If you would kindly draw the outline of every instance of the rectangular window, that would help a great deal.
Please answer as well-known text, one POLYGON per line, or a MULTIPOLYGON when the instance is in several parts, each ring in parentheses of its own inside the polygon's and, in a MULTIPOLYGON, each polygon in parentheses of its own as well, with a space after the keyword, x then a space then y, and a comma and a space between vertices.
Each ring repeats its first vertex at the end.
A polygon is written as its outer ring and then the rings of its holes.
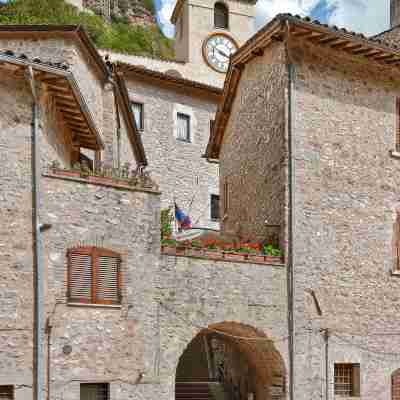
POLYGON ((120 304, 121 300, 121 276, 120 269, 121 259, 118 254, 106 249, 94 247, 78 247, 68 250, 67 254, 68 258, 68 298, 69 302, 77 303, 96 304, 120 304))
POLYGON ((86 383, 80 385, 80 400, 108 400, 110 399, 109 392, 109 384, 105 383, 86 383))
POLYGON ((191 120, 189 115, 181 113, 177 113, 177 139, 183 141, 190 142, 191 140, 190 122, 191 120))
POLYGON ((142 103, 132 102, 131 104, 132 110, 134 117, 136 126, 139 131, 143 131, 144 129, 144 106, 142 103))
POLYGON ((218 195, 216 195, 212 194, 211 197, 210 203, 211 209, 211 219, 217 221, 220 219, 219 207, 219 203, 220 199, 218 195))
POLYGON ((340 364, 334 364, 334 388, 335 396, 342 397, 360 397, 360 368, 359 364, 342 363, 340 364))
POLYGON ((14 400, 14 387, 11 385, 1 385, 0 388, 0 400, 14 400))

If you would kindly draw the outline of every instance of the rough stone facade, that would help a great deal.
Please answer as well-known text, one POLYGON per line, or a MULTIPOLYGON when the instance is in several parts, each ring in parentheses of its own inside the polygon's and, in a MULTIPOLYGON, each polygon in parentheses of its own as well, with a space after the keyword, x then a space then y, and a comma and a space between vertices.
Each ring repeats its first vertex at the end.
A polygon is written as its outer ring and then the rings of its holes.
POLYGON ((227 235, 259 240, 272 239, 276 242, 282 244, 285 224, 285 209, 287 184, 286 157, 285 121, 287 76, 284 47, 277 43, 269 52, 246 66, 239 85, 237 99, 233 107, 222 147, 220 158, 220 180, 222 224, 222 231, 227 235))
POLYGON ((214 119, 216 104, 209 99, 191 94, 184 93, 178 89, 174 90, 169 87, 164 87, 159 84, 146 83, 136 78, 131 78, 127 73, 126 80, 131 100, 143 104, 144 122, 144 129, 141 134, 146 153, 149 160, 149 170, 154 180, 159 184, 162 195, 162 208, 173 207, 174 199, 185 212, 189 212, 193 223, 197 226, 219 229, 219 223, 211 220, 210 209, 211 194, 219 195, 218 174, 218 166, 207 162, 203 157, 210 131, 210 121, 214 119), (176 116, 179 111, 190 116, 191 122, 191 142, 184 142, 176 139, 176 116))
MULTIPOLYGON (((289 54, 295 70, 292 96, 294 151, 294 234, 293 245, 295 338, 294 381, 295 398, 300 400, 324 398, 327 389, 329 398, 338 398, 334 392, 334 363, 360 364, 361 399, 387 400, 391 398, 391 377, 399 369, 398 294, 400 282, 397 278, 398 214, 399 156, 395 151, 398 120, 396 104, 400 91, 398 71, 373 64, 299 41, 292 44, 289 54)), ((265 121, 267 99, 282 99, 282 84, 289 79, 278 74, 268 85, 272 92, 265 91, 258 104, 247 92, 248 88, 258 87, 262 90, 271 70, 284 71, 281 64, 289 61, 276 56, 279 45, 271 45, 265 51, 264 59, 256 58, 247 63, 240 82, 221 150, 221 192, 227 172, 225 165, 232 165, 232 170, 244 183, 240 192, 236 189, 235 196, 253 190, 259 183, 257 178, 280 174, 266 163, 257 174, 248 174, 246 155, 238 154, 236 142, 240 131, 243 143, 271 140, 273 127, 278 125, 277 134, 285 135, 273 145, 284 150, 280 158, 284 167, 287 149, 282 144, 287 140, 288 111, 275 113, 276 120, 257 130, 253 121, 265 121)), ((271 208, 284 192, 279 181, 262 194, 269 199, 271 208)), ((242 202, 233 202, 227 220, 243 215, 242 202)), ((260 208, 259 220, 270 218, 263 202, 251 203, 260 208)), ((269 115, 280 108, 273 103, 269 115)), ((288 110, 288 100, 286 94, 283 108, 288 110)), ((249 221, 247 229, 256 224, 249 221)), ((270 156, 266 160, 276 160, 270 156)))
MULTIPOLYGON (((297 341, 297 368, 296 386, 301 400, 319 396, 321 388, 310 391, 311 382, 323 378, 323 363, 324 345, 320 330, 329 328, 329 378, 333 377, 333 364, 341 362, 360 363, 362 399, 389 399, 391 391, 391 374, 399 368, 397 352, 398 344, 397 295, 400 283, 392 274, 396 244, 394 228, 397 217, 399 160, 389 155, 396 145, 396 99, 400 94, 399 75, 395 71, 362 63, 343 57, 338 64, 336 56, 322 49, 303 46, 294 50, 293 56, 296 62, 295 93, 295 200, 295 242, 296 330, 299 334, 297 341), (314 290, 323 314, 318 315, 307 293, 308 289, 314 290), (309 342, 313 350, 304 357, 309 342)), ((329 381, 329 392, 333 397, 333 384, 329 381)))

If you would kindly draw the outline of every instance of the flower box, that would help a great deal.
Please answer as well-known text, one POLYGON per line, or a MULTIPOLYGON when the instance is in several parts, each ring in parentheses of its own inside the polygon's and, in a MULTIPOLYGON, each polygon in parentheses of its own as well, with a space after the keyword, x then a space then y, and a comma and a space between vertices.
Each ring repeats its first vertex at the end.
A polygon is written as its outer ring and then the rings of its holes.
POLYGON ((264 258, 264 263, 270 263, 274 264, 278 263, 282 263, 282 261, 281 257, 277 256, 273 256, 265 255, 264 258))
POLYGON ((260 263, 265 263, 265 257, 264 255, 256 254, 249 254, 248 256, 248 260, 249 262, 260 263))
POLYGON ((176 247, 170 246, 162 246, 162 253, 164 254, 171 255, 175 255, 176 253, 176 247))
POLYGON ((176 256, 185 256, 186 254, 186 247, 177 247, 176 246, 175 251, 176 256))
POLYGON ((221 252, 214 250, 216 251, 210 250, 205 250, 204 256, 210 259, 216 260, 220 260, 223 259, 223 254, 221 252))
POLYGON ((204 256, 204 252, 203 249, 199 248, 195 248, 191 247, 190 248, 186 248, 186 256, 195 257, 202 257, 204 256))
POLYGON ((235 253, 223 253, 223 256, 225 260, 234 261, 244 261, 246 257, 246 255, 245 254, 235 253))

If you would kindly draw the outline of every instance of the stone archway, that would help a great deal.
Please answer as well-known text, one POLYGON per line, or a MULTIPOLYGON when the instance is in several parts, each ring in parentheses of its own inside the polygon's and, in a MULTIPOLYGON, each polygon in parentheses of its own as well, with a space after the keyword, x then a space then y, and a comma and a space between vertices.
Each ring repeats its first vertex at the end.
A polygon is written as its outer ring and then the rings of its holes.
POLYGON ((211 400, 283 400, 286 396, 285 382, 287 377, 283 359, 271 340, 262 332, 250 326, 234 322, 224 322, 211 325, 206 329, 202 330, 189 344, 180 358, 176 373, 176 400, 188 400, 192 399, 211 400))

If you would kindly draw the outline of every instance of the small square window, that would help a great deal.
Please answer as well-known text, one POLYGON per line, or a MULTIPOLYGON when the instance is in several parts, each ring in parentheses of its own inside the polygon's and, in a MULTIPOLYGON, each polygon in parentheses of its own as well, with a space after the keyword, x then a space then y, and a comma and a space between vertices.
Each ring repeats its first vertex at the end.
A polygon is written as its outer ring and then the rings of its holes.
POLYGON ((1 385, 0 388, 0 400, 14 400, 14 387, 11 385, 1 385))
POLYGON ((190 142, 191 140, 191 136, 190 125, 191 119, 189 115, 181 113, 177 113, 177 139, 183 141, 190 142))
POLYGON ((107 383, 86 383, 80 385, 80 400, 109 400, 109 384, 107 383))
POLYGON ((334 390, 335 396, 340 397, 360 397, 360 368, 359 364, 341 363, 334 365, 334 390))
POLYGON ((210 203, 211 211, 210 209, 211 219, 217 221, 220 219, 219 205, 220 197, 217 195, 212 194, 211 196, 210 203))
POLYGON ((134 117, 136 126, 138 130, 143 131, 144 129, 144 106, 142 103, 132 102, 131 105, 132 110, 134 117))

